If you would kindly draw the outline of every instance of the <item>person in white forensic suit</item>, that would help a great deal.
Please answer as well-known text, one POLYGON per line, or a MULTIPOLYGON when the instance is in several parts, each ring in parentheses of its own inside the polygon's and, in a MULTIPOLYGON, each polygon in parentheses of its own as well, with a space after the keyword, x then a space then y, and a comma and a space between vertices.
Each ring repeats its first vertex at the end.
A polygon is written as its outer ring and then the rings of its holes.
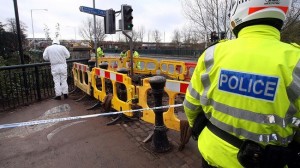
POLYGON ((53 77, 55 92, 56 96, 53 98, 60 101, 63 93, 65 99, 69 98, 68 97, 68 93, 67 74, 67 66, 66 59, 70 58, 70 53, 66 47, 60 44, 59 40, 53 40, 52 45, 47 47, 44 51, 43 55, 43 59, 47 61, 50 61, 51 65, 51 72, 53 77))

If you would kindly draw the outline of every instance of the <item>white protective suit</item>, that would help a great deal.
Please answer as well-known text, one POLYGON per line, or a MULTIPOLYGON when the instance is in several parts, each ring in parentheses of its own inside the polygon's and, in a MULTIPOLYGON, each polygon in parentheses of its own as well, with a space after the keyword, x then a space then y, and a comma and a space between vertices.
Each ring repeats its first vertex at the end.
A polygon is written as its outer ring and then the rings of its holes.
POLYGON ((55 92, 56 96, 60 96, 63 94, 68 94, 67 74, 67 68, 66 59, 70 57, 70 54, 66 47, 59 44, 59 41, 55 40, 53 40, 53 44, 52 45, 47 47, 44 52, 43 55, 43 59, 47 61, 50 61, 51 65, 51 72, 53 77, 55 92))

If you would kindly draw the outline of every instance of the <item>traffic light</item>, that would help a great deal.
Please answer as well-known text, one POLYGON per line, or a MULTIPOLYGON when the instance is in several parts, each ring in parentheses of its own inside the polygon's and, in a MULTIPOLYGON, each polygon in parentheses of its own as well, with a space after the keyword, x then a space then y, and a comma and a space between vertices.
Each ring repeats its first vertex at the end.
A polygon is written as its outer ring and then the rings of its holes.
POLYGON ((210 37, 211 42, 215 41, 214 40, 214 34, 215 33, 211 32, 210 37))
POLYGON ((114 34, 116 33, 115 22, 115 11, 111 9, 107 10, 106 9, 106 14, 104 18, 104 22, 105 34, 114 34))
POLYGON ((225 38, 226 35, 224 31, 223 30, 220 34, 220 39, 225 39, 226 37, 225 38))
POLYGON ((133 19, 132 14, 133 10, 131 6, 127 5, 122 5, 121 8, 122 25, 122 30, 124 31, 126 30, 131 31, 133 27, 132 20, 133 19))
POLYGON ((219 40, 219 36, 218 38, 216 31, 212 31, 214 32, 211 32, 211 42, 217 42, 219 40))

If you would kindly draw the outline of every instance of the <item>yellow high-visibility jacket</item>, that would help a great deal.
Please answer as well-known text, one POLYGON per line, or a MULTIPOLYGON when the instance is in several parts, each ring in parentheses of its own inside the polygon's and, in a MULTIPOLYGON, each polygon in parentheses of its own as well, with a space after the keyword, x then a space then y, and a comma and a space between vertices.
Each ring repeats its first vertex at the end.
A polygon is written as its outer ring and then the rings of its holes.
MULTIPOLYGON (((133 58, 139 58, 139 53, 136 51, 134 51, 133 56, 133 58)), ((140 61, 137 61, 136 66, 137 69, 141 69, 141 65, 140 61)))
POLYGON ((97 50, 97 57, 103 57, 104 55, 104 53, 101 47, 98 47, 97 50))
POLYGON ((122 58, 126 57, 126 52, 121 51, 123 52, 120 53, 120 58, 122 58))
MULTIPOLYGON (((188 88, 184 102, 184 109, 190 125, 192 127, 196 117, 202 108, 210 122, 219 128, 241 139, 246 139, 254 141, 264 146, 270 144, 282 146, 286 146, 294 139, 300 138, 296 132, 299 132, 300 116, 300 47, 295 44, 288 44, 280 41, 280 32, 271 26, 263 25, 256 25, 243 28, 239 33, 237 39, 221 42, 206 49, 199 59, 188 88)), ((237 159, 238 149, 217 136, 206 127, 202 131, 198 139, 198 146, 201 154, 206 161, 212 166, 233 168, 242 167, 237 159)))
MULTIPOLYGON (((139 58, 139 53, 136 51, 134 51, 133 54, 133 58, 139 58)), ((138 69, 141 69, 141 64, 139 60, 136 64, 136 68, 138 69)), ((130 51, 129 49, 126 53, 127 56, 126 56, 129 61, 130 59, 130 51)))
MULTIPOLYGON (((133 54, 133 58, 139 58, 139 53, 136 51, 134 51, 133 54)), ((128 59, 130 59, 130 51, 129 49, 126 53, 127 60, 128 59)))

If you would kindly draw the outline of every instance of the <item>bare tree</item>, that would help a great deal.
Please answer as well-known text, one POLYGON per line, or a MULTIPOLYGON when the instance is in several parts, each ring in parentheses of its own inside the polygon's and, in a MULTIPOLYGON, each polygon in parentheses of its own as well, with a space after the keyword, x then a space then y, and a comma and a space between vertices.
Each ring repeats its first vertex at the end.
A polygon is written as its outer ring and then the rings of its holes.
MULTIPOLYGON (((83 21, 83 25, 79 28, 79 33, 82 38, 86 40, 93 41, 94 33, 94 28, 93 19, 90 17, 83 21)), ((98 42, 102 42, 106 37, 106 35, 104 31, 104 22, 102 18, 96 18, 96 38, 98 42)))
POLYGON ((195 31, 199 32, 202 37, 200 38, 203 39, 208 39, 208 34, 210 34, 210 32, 215 31, 219 33, 222 31, 228 33, 230 29, 229 28, 229 24, 228 13, 230 4, 228 3, 231 1, 223 0, 182 0, 182 6, 184 11, 187 18, 192 24, 195 29, 196 30, 192 30, 195 31))
MULTIPOLYGON (((16 20, 13 18, 9 18, 4 26, 9 34, 11 35, 10 38, 8 38, 6 39, 7 43, 10 43, 10 48, 15 51, 18 49, 17 36, 17 31, 16 20)), ((23 44, 25 44, 27 40, 26 39, 26 34, 25 34, 27 26, 26 26, 24 22, 20 21, 20 30, 21 40, 23 44)))
POLYGON ((48 40, 50 39, 50 30, 46 24, 44 24, 44 30, 43 28, 45 35, 45 39, 48 40))
POLYGON ((143 40, 145 32, 145 28, 146 27, 142 26, 138 28, 138 33, 137 31, 138 35, 138 39, 141 41, 139 42, 143 42, 143 40))
MULTIPOLYGON (((201 36, 207 36, 201 39, 209 39, 208 35, 213 31, 215 31, 219 34, 220 32, 224 31, 227 36, 230 32, 230 38, 231 36, 231 32, 229 26, 229 16, 228 18, 229 13, 230 1, 226 0, 181 0, 182 7, 187 18, 193 25, 195 31, 199 32, 201 36)), ((281 33, 285 41, 291 41, 299 36, 290 34, 300 31, 299 27, 300 7, 300 0, 293 0, 291 9, 288 15, 281 33)))
POLYGON ((181 42, 181 35, 179 30, 177 29, 176 28, 173 32, 172 43, 173 43, 177 46, 179 46, 181 42))
POLYGON ((16 34, 17 34, 16 22, 15 19, 11 18, 6 20, 8 21, 7 22, 6 27, 9 27, 7 28, 8 32, 10 32, 16 34))
MULTIPOLYGON (((10 18, 6 20, 8 22, 4 25, 7 27, 7 31, 12 33, 17 34, 16 20, 14 18, 10 18)), ((20 28, 22 36, 25 36, 24 32, 26 32, 27 27, 24 22, 20 21, 20 28)))
MULTIPOLYGON (((127 33, 131 38, 133 43, 136 43, 138 39, 138 32, 133 29, 132 31, 127 33)), ((118 38, 120 42, 124 42, 129 43, 129 38, 127 36, 123 35, 122 34, 121 32, 119 35, 119 38, 118 38)))
POLYGON ((118 42, 125 42, 126 40, 126 35, 125 37, 122 33, 118 33, 118 42))
POLYGON ((300 1, 298 0, 293 0, 291 8, 288 14, 287 13, 287 18, 285 22, 283 29, 282 27, 282 31, 283 31, 288 28, 288 27, 292 25, 296 22, 297 22, 297 19, 299 22, 300 16, 300 1))
POLYGON ((160 34, 159 30, 155 29, 157 30, 154 30, 152 36, 153 34, 153 38, 156 43, 160 43, 161 41, 161 32, 160 34))
POLYGON ((133 43, 137 42, 138 38, 138 34, 139 34, 136 30, 132 30, 131 32, 131 36, 133 43))
POLYGON ((148 34, 147 32, 148 36, 148 39, 147 37, 149 43, 151 41, 150 37, 151 38, 152 31, 150 30, 148 30, 148 34))
POLYGON ((183 43, 188 44, 190 44, 192 40, 193 32, 193 31, 191 27, 184 27, 181 32, 182 39, 183 43))
POLYGON ((55 38, 58 39, 59 39, 60 35, 60 25, 58 22, 55 27, 56 29, 55 34, 55 38))
POLYGON ((191 38, 191 42, 192 44, 196 44, 202 41, 205 41, 205 39, 201 38, 200 34, 199 36, 197 32, 192 32, 191 38))
POLYGON ((287 20, 286 20, 281 32, 281 37, 283 41, 288 42, 295 42, 300 43, 300 1, 298 0, 293 0, 291 8, 287 16, 287 20))
POLYGON ((199 49, 199 43, 203 42, 204 40, 205 42, 205 36, 201 35, 201 32, 195 31, 195 29, 190 25, 186 25, 188 26, 183 27, 181 33, 182 41, 184 45, 185 43, 185 46, 190 47, 194 49, 199 49))

